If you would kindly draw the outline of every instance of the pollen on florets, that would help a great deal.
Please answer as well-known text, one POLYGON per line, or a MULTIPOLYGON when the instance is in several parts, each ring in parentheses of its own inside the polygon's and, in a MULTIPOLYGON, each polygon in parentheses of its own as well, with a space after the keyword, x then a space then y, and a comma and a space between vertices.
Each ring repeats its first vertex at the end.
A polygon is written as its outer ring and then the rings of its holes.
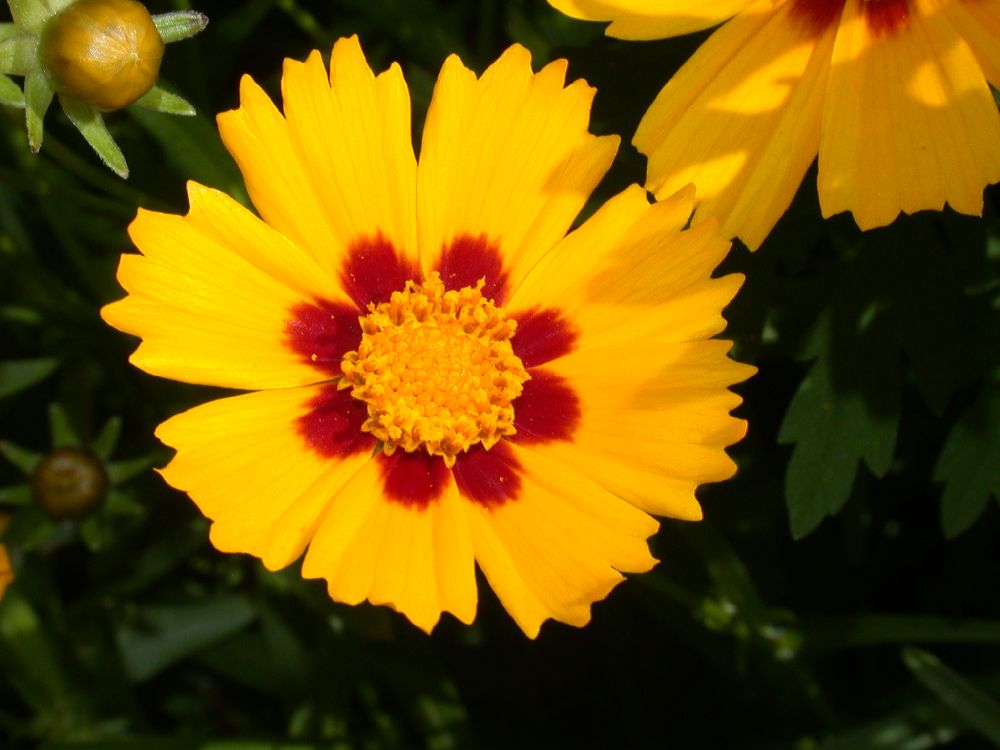
POLYGON ((341 388, 351 388, 351 395, 368 404, 368 418, 361 427, 382 442, 384 452, 390 455, 398 448, 411 452, 420 449, 443 458, 446 465, 453 466, 457 455, 480 443, 489 450, 503 437, 515 434, 513 401, 520 395, 529 376, 521 360, 513 352, 510 342, 517 324, 482 294, 483 279, 476 286, 447 291, 436 272, 421 283, 408 281, 403 290, 394 292, 388 302, 369 305, 369 314, 360 318, 362 340, 357 350, 343 357, 341 388))

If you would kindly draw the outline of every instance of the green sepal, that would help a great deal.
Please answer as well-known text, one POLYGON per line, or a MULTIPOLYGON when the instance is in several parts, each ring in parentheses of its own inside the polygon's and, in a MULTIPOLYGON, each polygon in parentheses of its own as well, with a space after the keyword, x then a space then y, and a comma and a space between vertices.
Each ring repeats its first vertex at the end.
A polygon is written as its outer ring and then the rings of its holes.
POLYGON ((23 472, 24 476, 31 476, 35 468, 42 459, 44 455, 22 448, 15 444, 8 441, 0 441, 0 455, 23 472))
POLYGON ((163 113, 184 116, 192 116, 196 114, 194 107, 183 98, 167 91, 158 86, 154 87, 136 101, 134 105, 163 113))
POLYGON ((31 36, 17 36, 0 41, 0 73, 11 74, 21 76, 26 76, 28 72, 37 66, 37 58, 38 38, 31 36))
POLYGON ((60 96, 60 102, 66 115, 108 167, 125 180, 128 176, 128 168, 125 158, 107 128, 99 110, 91 105, 72 99, 60 96))
POLYGON ((151 18, 165 44, 185 39, 195 35, 205 29, 208 24, 208 17, 201 13, 194 11, 180 11, 155 15, 151 18))
POLYGON ((26 506, 32 502, 31 486, 27 483, 22 483, 16 485, 0 488, 0 505, 5 507, 14 506, 26 506))
POLYGON ((111 456, 117 446, 120 437, 122 425, 122 418, 115 416, 108 419, 102 427, 98 435, 91 444, 91 448, 96 455, 103 461, 107 461, 111 456))
POLYGON ((10 23, 0 23, 0 42, 1 42, 23 33, 17 26, 16 24, 10 23))
POLYGON ((37 153, 42 145, 44 130, 43 119, 53 97, 54 93, 45 74, 40 70, 36 69, 28 73, 25 79, 24 91, 26 124, 29 146, 33 153, 37 153))
POLYGON ((42 27, 47 20, 61 11, 76 0, 8 0, 10 11, 15 23, 22 31, 34 34, 40 33, 42 27))
POLYGON ((48 416, 51 444, 53 448, 66 447, 78 448, 82 446, 82 442, 72 426, 68 414, 62 405, 57 403, 51 403, 48 409, 48 416))
POLYGON ((23 108, 25 104, 23 93, 20 87, 12 80, 4 75, 0 74, 0 105, 23 108))

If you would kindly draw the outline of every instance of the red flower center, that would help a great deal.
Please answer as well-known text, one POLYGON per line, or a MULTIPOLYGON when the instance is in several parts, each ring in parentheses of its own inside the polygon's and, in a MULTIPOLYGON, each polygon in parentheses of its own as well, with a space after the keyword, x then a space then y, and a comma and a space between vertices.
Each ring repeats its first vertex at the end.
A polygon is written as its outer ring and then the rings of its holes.
MULTIPOLYGON (((860 0, 863 14, 872 32, 877 36, 892 34, 906 26, 909 20, 909 0, 860 0)), ((821 34, 832 25, 839 22, 846 0, 792 0, 793 13, 812 27, 817 35, 821 34)))
POLYGON ((444 369, 456 373, 470 368, 407 368, 405 362, 445 354, 480 355, 494 344, 473 341, 479 328, 422 307, 418 314, 391 319, 403 298, 428 296, 430 302, 462 301, 472 293, 479 301, 467 311, 475 317, 491 310, 503 318, 501 307, 507 293, 507 278, 498 249, 484 237, 462 236, 444 248, 429 278, 417 283, 417 270, 400 256, 389 241, 380 236, 356 242, 347 255, 339 278, 353 304, 319 300, 294 308, 286 325, 287 346, 331 380, 297 420, 305 445, 320 455, 335 458, 383 447, 377 458, 387 499, 421 509, 438 499, 447 488, 450 471, 461 495, 488 508, 518 498, 521 468, 508 442, 527 444, 570 439, 580 421, 579 399, 565 380, 540 366, 572 351, 576 336, 563 313, 553 308, 535 308, 507 316, 514 333, 503 336, 499 361, 520 367, 513 391, 505 386, 497 401, 493 370, 476 375, 476 394, 486 386, 490 414, 501 417, 501 429, 490 431, 487 439, 468 434, 468 414, 459 417, 456 430, 437 435, 441 397, 451 403, 455 392, 469 390, 460 383, 439 382, 444 369), (434 317, 433 336, 420 335, 397 356, 391 352, 402 317, 415 324, 434 317), (398 382, 407 387, 384 399, 384 385, 398 382), (460 346, 443 346, 442 334, 456 332, 460 346), (425 384, 403 382, 420 373, 431 373, 425 384), (373 315, 387 326, 373 328, 373 315), (366 370, 359 375, 359 358, 366 370))

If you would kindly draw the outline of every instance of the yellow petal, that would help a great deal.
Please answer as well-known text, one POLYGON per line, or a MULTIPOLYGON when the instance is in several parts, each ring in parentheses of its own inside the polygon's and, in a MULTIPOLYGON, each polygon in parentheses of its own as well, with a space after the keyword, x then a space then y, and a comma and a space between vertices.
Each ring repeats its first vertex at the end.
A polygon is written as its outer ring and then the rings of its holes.
MULTIPOLYGON (((316 194, 341 249, 359 236, 385 235, 398 250, 414 252, 416 221, 416 160, 413 152, 409 95, 400 67, 395 64, 376 78, 368 65, 356 37, 338 40, 333 48, 329 76, 318 51, 312 52, 304 63, 286 59, 282 79, 283 102, 289 135, 310 182, 303 188, 316 194)), ((327 248, 327 256, 336 257, 337 248, 327 248)))
POLYGON ((909 22, 892 32, 876 33, 869 27, 859 0, 846 1, 834 51, 824 115, 818 181, 821 206, 825 216, 850 210, 862 230, 888 224, 901 212, 943 208, 946 202, 961 213, 981 214, 983 187, 1000 179, 1000 114, 974 54, 931 0, 910 3, 909 22))
POLYGON ((620 572, 646 572, 656 563, 649 553, 646 539, 658 529, 656 521, 603 489, 587 477, 533 451, 515 446, 514 454, 523 471, 520 497, 488 510, 468 502, 466 512, 470 524, 477 561, 505 608, 529 637, 535 637, 543 621, 551 618, 580 627, 590 621, 590 604, 604 598, 622 578, 620 572))
POLYGON ((689 183, 695 183, 698 199, 694 222, 718 216, 724 237, 739 237, 752 249, 758 247, 790 203, 817 151, 825 78, 833 36, 832 26, 817 39, 813 29, 796 16, 795 3, 785 3, 775 10, 770 0, 760 0, 714 33, 666 85, 643 118, 633 140, 637 148, 649 157, 646 186, 659 197, 669 196, 689 183))
POLYGON ((310 184, 306 169, 294 147, 284 118, 264 91, 248 76, 243 76, 240 83, 240 108, 217 115, 217 122, 222 140, 241 170, 249 194, 257 210, 266 222, 307 251, 321 264, 329 261, 331 251, 337 249, 341 244, 317 195, 310 184))
POLYGON ((692 493, 697 484, 724 480, 732 475, 736 467, 723 449, 743 438, 747 423, 729 414, 742 400, 726 388, 752 375, 755 369, 727 358, 729 342, 713 340, 666 344, 641 342, 573 352, 546 365, 545 369, 564 377, 579 399, 580 421, 570 440, 532 446, 567 465, 592 474, 601 485, 647 512, 689 519, 701 517, 692 493))
POLYGON ((548 0, 553 7, 574 18, 595 21, 612 21, 606 32, 609 36, 633 40, 648 40, 670 37, 710 28, 735 15, 751 4, 754 0, 723 0, 707 3, 702 0, 548 0))
POLYGON ((959 0, 943 4, 942 8, 952 25, 969 46, 976 57, 988 81, 996 88, 1000 88, 1000 0, 959 0))
POLYGON ((307 387, 251 393, 210 402, 173 417, 159 426, 155 434, 178 453, 161 472, 169 484, 188 493, 204 515, 212 521, 210 540, 219 551, 247 553, 259 557, 269 569, 278 569, 291 563, 304 551, 331 504, 352 477, 372 458, 371 451, 358 451, 337 457, 324 457, 308 447, 297 425, 298 418, 309 411, 309 404, 319 389, 307 387))
POLYGON ((590 193, 609 167, 619 142, 616 136, 596 137, 587 132, 590 104, 595 91, 580 80, 564 88, 565 60, 552 63, 533 75, 528 51, 515 44, 478 79, 454 55, 446 60, 434 91, 424 130, 418 172, 418 213, 421 255, 425 268, 431 268, 444 245, 461 235, 483 236, 499 244, 514 285, 538 257, 563 237, 590 193))
MULTIPOLYGON (((192 184, 190 188, 191 212, 185 217, 140 210, 128 231, 143 255, 125 255, 121 259, 117 278, 130 296, 102 308, 102 317, 116 328, 144 339, 130 360, 146 372, 189 382, 248 389, 291 386, 316 382, 327 377, 306 363, 284 343, 290 310, 333 282, 303 251, 222 194, 192 184)), ((333 286, 327 290, 335 297, 333 286)))
POLYGON ((6 547, 0 543, 0 598, 2 598, 7 586, 14 580, 14 574, 6 547))
POLYGON ((459 496, 452 481, 443 495, 424 508, 409 506, 384 499, 379 464, 377 460, 358 473, 330 507, 307 553, 303 567, 304 577, 326 579, 330 596, 337 601, 354 604, 367 600, 375 604, 385 604, 397 610, 426 632, 430 632, 444 611, 450 612, 463 622, 470 623, 475 615, 477 600, 472 543, 469 526, 461 512, 459 496))
POLYGON ((635 187, 614 198, 540 261, 510 299, 509 309, 548 305, 560 310, 578 334, 577 348, 600 347, 624 341, 679 341, 703 339, 723 330, 726 324, 721 314, 743 281, 739 274, 713 280, 712 272, 729 250, 729 242, 722 239, 713 221, 681 232, 691 214, 695 192, 689 188, 651 206, 641 189, 635 187))

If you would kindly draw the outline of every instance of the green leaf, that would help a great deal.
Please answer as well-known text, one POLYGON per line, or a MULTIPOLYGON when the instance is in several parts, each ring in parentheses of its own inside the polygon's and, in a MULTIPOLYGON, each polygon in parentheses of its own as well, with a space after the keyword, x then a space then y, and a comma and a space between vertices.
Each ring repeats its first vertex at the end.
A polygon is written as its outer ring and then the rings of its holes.
POLYGON ((123 179, 127 179, 129 173, 126 161, 120 149, 105 125, 101 112, 94 106, 66 97, 60 96, 60 103, 66 115, 87 141, 105 164, 110 169, 123 179))
POLYGON ((229 595, 194 603, 151 606, 139 609, 130 619, 117 627, 115 635, 127 674, 133 682, 141 682, 149 679, 176 662, 193 655, 212 644, 237 632, 255 619, 255 610, 245 596, 229 595))
POLYGON ((0 398, 19 392, 43 380, 53 373, 59 367, 59 360, 55 358, 39 358, 35 359, 11 360, 0 363, 0 398))
POLYGON ((1000 620, 963 619, 933 615, 909 615, 860 613, 852 616, 816 619, 809 621, 806 629, 806 643, 810 652, 820 651, 825 652, 838 651, 847 648, 892 643, 896 644, 927 643, 987 643, 1000 644, 1000 620))
POLYGON ((856 727, 821 741, 817 750, 927 750, 948 744, 960 734, 960 725, 947 711, 933 704, 920 704, 898 713, 856 727))
POLYGON ((0 603, 0 653, 5 667, 2 674, 11 677, 23 699, 44 715, 52 713, 56 705, 62 702, 67 692, 67 683, 59 664, 54 644, 42 621, 29 602, 17 590, 8 590, 0 603))
POLYGON ((945 665, 934 655, 916 648, 903 649, 903 661, 919 681, 959 717, 987 738, 995 745, 1000 747, 1000 704, 972 683, 945 665))
POLYGON ((313 743, 291 742, 281 742, 266 740, 225 740, 221 741, 211 741, 199 746, 198 750, 319 750, 318 746, 313 743))
POLYGON ((978 397, 960 416, 949 434, 935 468, 934 479, 946 483, 942 497, 941 522, 945 537, 954 538, 969 528, 984 511, 991 495, 1000 500, 1000 408, 1000 387, 987 385, 978 397))
POLYGON ((825 516, 837 514, 850 495, 859 462, 864 461, 876 476, 882 476, 888 469, 894 452, 899 414, 899 401, 897 367, 891 359, 874 352, 866 356, 859 341, 847 360, 834 362, 833 356, 824 350, 800 385, 785 415, 779 434, 779 442, 796 444, 784 480, 792 534, 798 540, 815 529, 825 516))
POLYGON ((138 737, 129 734, 128 738, 105 739, 94 741, 69 740, 71 741, 57 740, 48 741, 39 746, 39 750, 202 750, 203 746, 194 740, 178 738, 138 737))

